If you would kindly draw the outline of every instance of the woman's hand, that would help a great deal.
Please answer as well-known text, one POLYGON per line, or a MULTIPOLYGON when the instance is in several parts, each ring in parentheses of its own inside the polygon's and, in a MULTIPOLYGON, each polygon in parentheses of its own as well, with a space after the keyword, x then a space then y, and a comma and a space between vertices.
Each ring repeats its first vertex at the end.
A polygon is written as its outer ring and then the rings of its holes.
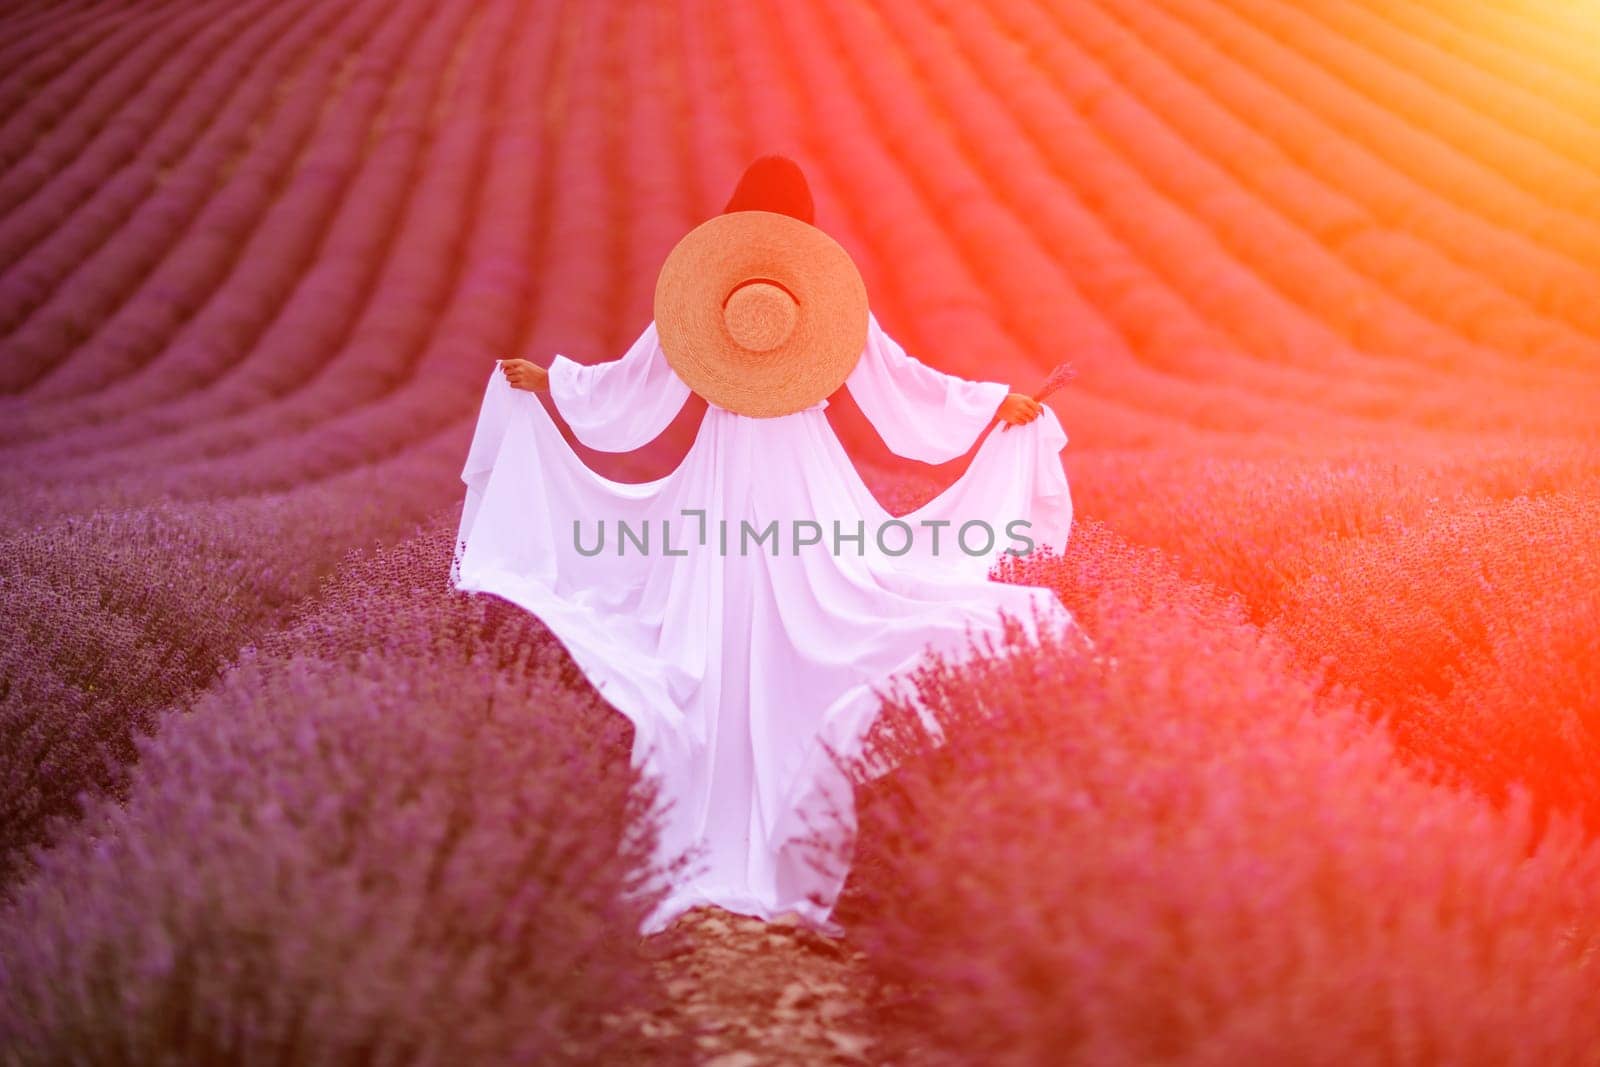
POLYGON ((512 387, 530 391, 548 388, 549 376, 546 369, 528 360, 517 358, 496 360, 512 387))
POLYGON ((1041 402, 1023 394, 1012 392, 1002 401, 997 410, 996 416, 1003 424, 1000 430, 1005 431, 1011 426, 1029 423, 1039 416, 1043 409, 1041 402))

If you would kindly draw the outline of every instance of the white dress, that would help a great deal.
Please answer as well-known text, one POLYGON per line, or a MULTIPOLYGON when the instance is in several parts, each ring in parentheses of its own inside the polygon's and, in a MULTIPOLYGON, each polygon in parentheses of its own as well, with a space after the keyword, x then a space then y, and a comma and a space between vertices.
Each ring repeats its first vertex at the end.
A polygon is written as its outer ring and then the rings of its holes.
MULTIPOLYGON (((1060 455, 1067 438, 1050 408, 1028 425, 990 433, 958 482, 895 525, 862 481, 824 414, 825 401, 785 417, 751 419, 711 404, 681 465, 661 479, 632 485, 603 478, 581 462, 533 392, 512 389, 497 366, 491 373, 462 477, 467 488, 451 574, 456 589, 500 595, 543 619, 597 689, 635 728, 632 763, 661 780, 669 806, 657 853, 661 862, 692 849, 698 865, 644 921, 640 933, 654 934, 691 906, 707 903, 768 920, 790 910, 821 931, 841 932, 830 916, 849 869, 802 843, 813 830, 849 852, 855 830, 852 790, 826 753, 855 754, 891 682, 931 649, 961 655, 971 634, 1000 633, 1002 608, 1035 632, 1036 613, 1072 625, 1071 616, 1049 590, 986 579, 999 553, 1031 543, 1064 550, 1073 511, 1060 455)), ((1009 386, 945 375, 911 358, 869 315, 868 344, 845 385, 892 452, 932 464, 963 456, 988 424, 1009 386)), ((558 354, 550 367, 551 400, 581 442, 600 451, 623 452, 648 444, 670 424, 691 393, 665 361, 652 321, 621 359, 586 367, 558 354)))

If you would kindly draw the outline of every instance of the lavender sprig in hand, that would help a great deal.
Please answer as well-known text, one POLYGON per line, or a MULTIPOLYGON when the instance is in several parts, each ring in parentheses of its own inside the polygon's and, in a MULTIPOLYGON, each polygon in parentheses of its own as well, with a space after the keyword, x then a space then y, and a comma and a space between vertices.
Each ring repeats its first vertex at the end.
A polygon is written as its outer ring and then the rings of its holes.
POLYGON ((1068 363, 1061 363, 1052 370, 1039 390, 1030 397, 1013 392, 1002 402, 998 414, 1004 423, 1000 428, 1001 432, 1008 430, 1012 425, 1030 422, 1043 410, 1042 402, 1047 396, 1061 388, 1076 377, 1076 370, 1068 363))
POLYGON ((1078 374, 1070 363, 1060 363, 1052 370, 1041 387, 1033 396, 1034 400, 1041 401, 1073 380, 1078 374))

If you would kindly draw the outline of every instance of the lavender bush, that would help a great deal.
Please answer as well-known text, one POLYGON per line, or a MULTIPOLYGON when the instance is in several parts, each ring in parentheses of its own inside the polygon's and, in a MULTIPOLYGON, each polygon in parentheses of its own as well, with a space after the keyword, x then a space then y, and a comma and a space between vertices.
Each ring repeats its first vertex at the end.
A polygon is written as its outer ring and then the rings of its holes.
POLYGON ((1600 503, 1591 487, 1496 503, 1473 503, 1433 516, 1431 522, 1322 549, 1304 576, 1288 590, 1273 629, 1325 668, 1329 678, 1359 691, 1370 713, 1386 718, 1403 751, 1452 768, 1462 781, 1500 802, 1514 783, 1532 791, 1539 817, 1552 807, 1578 812, 1592 832, 1600 833, 1600 551, 1600 503))
POLYGON ((617 1062, 642 1055, 672 1063, 682 1051, 650 1042, 619 1017, 655 1006, 659 993, 640 953, 636 929, 670 872, 651 867, 658 797, 627 764, 627 722, 573 679, 570 664, 537 620, 500 602, 393 579, 433 571, 448 540, 422 538, 408 547, 417 568, 393 567, 406 553, 353 562, 321 610, 298 623, 299 652, 255 648, 190 710, 169 712, 129 776, 126 804, 93 800, 82 823, 46 854, 0 915, 0 1038, 16 1061, 353 1062, 617 1062), (428 613, 403 611, 407 597, 432 601, 428 613))
POLYGON ((921 1023, 932 1030, 928 1062, 1020 1064, 1075 1062, 1583 1062, 1600 1035, 1592 1004, 1600 939, 1600 851, 1569 821, 1556 821, 1535 848, 1524 793, 1504 813, 1398 765, 1383 736, 1298 670, 1292 652, 1261 635, 1233 604, 1177 579, 1155 552, 1131 550, 1089 524, 1077 555, 1013 575, 1077 590, 1075 610, 1094 628, 1095 655, 1058 633, 1033 646, 1020 635, 959 671, 935 660, 916 676, 916 690, 946 735, 937 748, 902 695, 888 706, 868 758, 891 755, 899 767, 866 789, 857 867, 841 913, 881 974, 917 989, 921 1023))
POLYGON ((453 468, 410 458, 276 496, 212 502, 168 502, 146 507, 96 511, 41 526, 0 531, 0 575, 8 608, 0 618, 0 885, 26 865, 26 846, 49 839, 51 821, 77 812, 80 793, 118 789, 122 767, 134 756, 133 737, 154 727, 155 713, 207 686, 240 646, 282 625, 351 547, 404 536, 427 511, 426 503, 456 479, 453 468))

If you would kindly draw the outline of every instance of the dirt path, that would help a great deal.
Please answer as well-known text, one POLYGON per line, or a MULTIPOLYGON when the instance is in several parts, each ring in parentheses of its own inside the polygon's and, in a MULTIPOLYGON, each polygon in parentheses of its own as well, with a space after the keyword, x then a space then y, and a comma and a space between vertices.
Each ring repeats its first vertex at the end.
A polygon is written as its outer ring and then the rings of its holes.
POLYGON ((885 992, 866 970, 864 959, 847 941, 823 937, 791 922, 770 923, 705 905, 684 913, 667 929, 645 943, 672 1001, 667 1010, 629 1021, 652 1039, 686 1035, 699 1052, 695 1061, 705 1067, 766 1067, 770 1065, 874 1065, 896 1063, 908 1054, 905 1041, 886 1032, 884 1020, 885 992))

